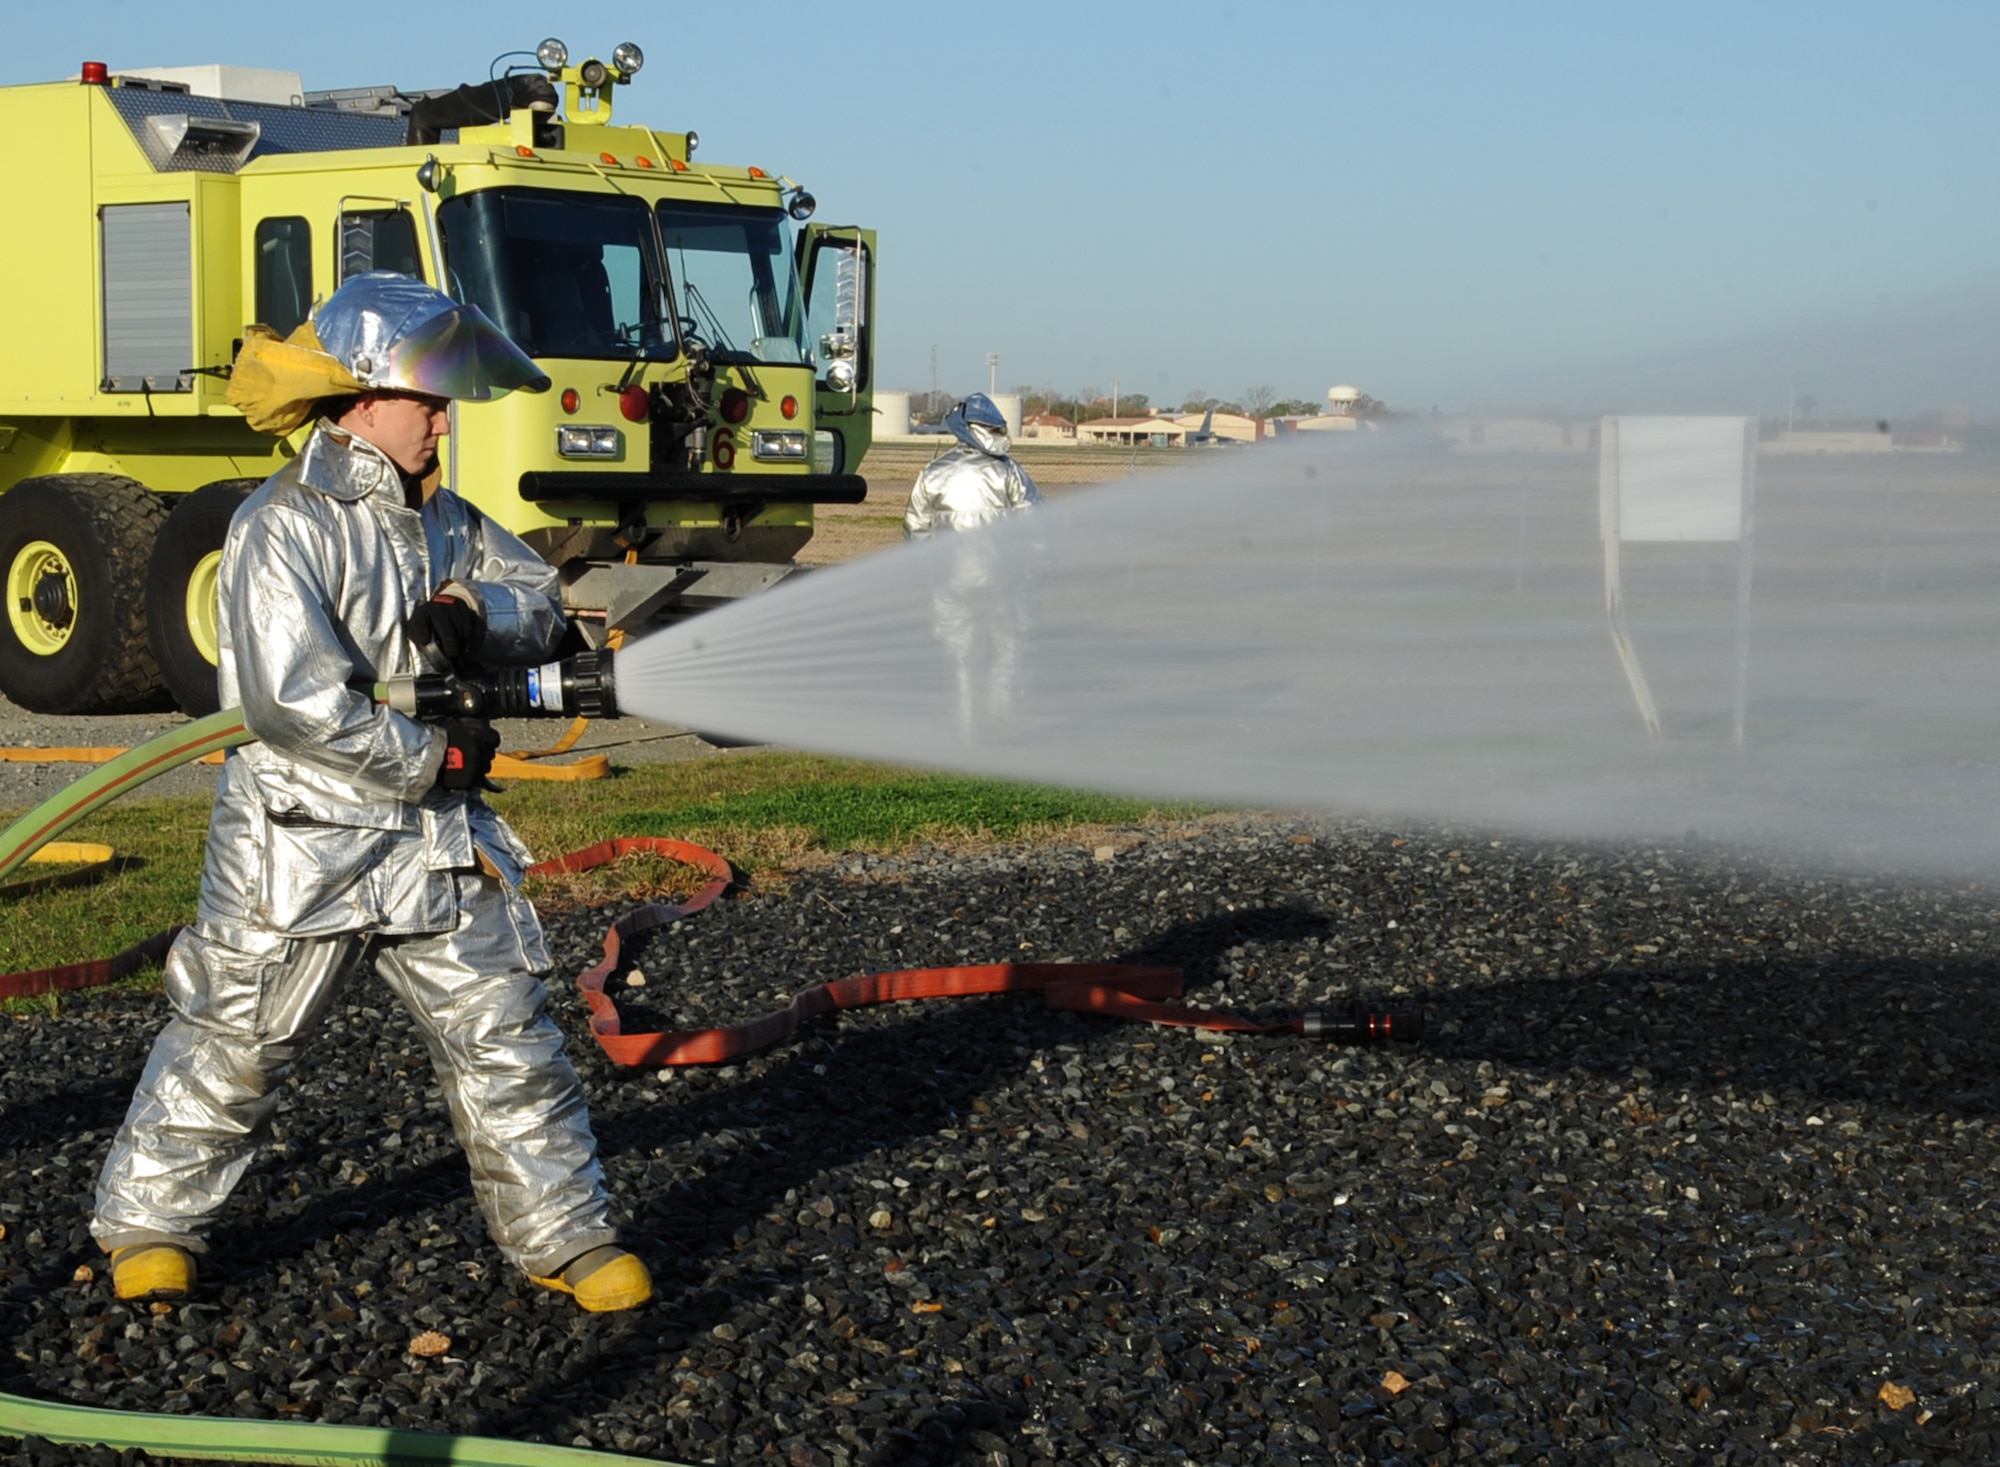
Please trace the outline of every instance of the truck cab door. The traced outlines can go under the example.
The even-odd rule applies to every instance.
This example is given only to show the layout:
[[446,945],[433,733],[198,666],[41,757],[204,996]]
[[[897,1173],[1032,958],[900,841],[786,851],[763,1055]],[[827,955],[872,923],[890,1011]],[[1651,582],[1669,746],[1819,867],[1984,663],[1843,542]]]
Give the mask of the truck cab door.
[[874,263],[876,232],[855,227],[807,224],[798,241],[799,271],[806,312],[806,343],[816,371],[814,467],[817,472],[853,472],[872,440]]

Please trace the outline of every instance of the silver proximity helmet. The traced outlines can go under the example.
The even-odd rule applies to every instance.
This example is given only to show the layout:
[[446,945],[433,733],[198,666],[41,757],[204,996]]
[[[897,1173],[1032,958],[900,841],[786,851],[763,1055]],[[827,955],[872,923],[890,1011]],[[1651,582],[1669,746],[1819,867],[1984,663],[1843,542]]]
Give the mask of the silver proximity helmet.
[[451,399],[485,401],[515,389],[547,391],[551,379],[475,305],[457,302],[411,275],[374,270],[350,278],[321,305],[312,322],[321,346],[366,388],[417,393]]
[[944,426],[965,445],[996,456],[1007,454],[1010,444],[1005,416],[987,394],[974,392],[952,407],[944,417]]

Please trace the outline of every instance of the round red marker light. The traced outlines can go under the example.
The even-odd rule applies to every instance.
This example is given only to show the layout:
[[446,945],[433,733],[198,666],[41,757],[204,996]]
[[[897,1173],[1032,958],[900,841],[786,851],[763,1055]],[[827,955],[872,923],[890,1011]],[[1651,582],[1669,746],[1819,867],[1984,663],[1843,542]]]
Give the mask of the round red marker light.
[[781,400],[780,409],[782,416],[788,420],[796,418],[798,410],[798,402],[795,396],[787,395]]
[[574,388],[565,388],[560,397],[561,407],[566,414],[574,414],[580,409],[580,396]]
[[729,424],[740,424],[748,417],[750,409],[750,397],[740,388],[731,387],[723,393],[719,405],[721,417]]
[[645,387],[636,384],[624,388],[619,394],[619,405],[621,413],[627,420],[637,423],[646,421],[649,415],[650,395]]

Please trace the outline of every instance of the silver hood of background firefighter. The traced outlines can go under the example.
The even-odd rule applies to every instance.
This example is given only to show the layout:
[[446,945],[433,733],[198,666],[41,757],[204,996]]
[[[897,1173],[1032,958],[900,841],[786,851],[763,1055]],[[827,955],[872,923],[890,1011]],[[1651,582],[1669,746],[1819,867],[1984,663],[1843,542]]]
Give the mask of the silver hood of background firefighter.
[[975,392],[951,408],[943,420],[944,425],[962,444],[995,457],[1007,455],[1012,447],[1004,416],[988,395]]

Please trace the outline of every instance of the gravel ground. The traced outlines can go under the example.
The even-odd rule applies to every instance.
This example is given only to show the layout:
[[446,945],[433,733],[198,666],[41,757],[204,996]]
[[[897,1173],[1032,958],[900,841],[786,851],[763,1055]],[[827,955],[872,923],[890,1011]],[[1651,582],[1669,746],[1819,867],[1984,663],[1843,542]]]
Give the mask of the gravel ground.
[[[78,995],[60,1016],[5,1021],[0,1273],[12,1355],[0,1390],[113,1406],[465,1430],[700,1462],[863,1463],[1695,1463],[2000,1461],[2000,1234],[1992,1047],[2000,1032],[1989,891],[1818,877],[1714,850],[1603,850],[1491,842],[1483,835],[1250,820],[1114,832],[1092,846],[850,859],[723,903],[641,948],[627,1027],[746,1018],[807,983],[871,969],[1030,957],[1179,963],[1199,1001],[1263,1013],[1350,996],[1420,998],[1434,1023],[1422,1049],[1344,1051],[1297,1039],[1228,1039],[1047,1013],[1028,995],[898,1006],[829,1017],[770,1054],[716,1071],[618,1072],[597,1055],[569,981],[594,954],[609,911],[551,921],[563,977],[554,1001],[590,1090],[609,1177],[662,1296],[636,1316],[593,1320],[511,1278],[483,1237],[419,1042],[371,980],[286,1099],[277,1146],[233,1202],[197,1302],[159,1312],[116,1305],[84,1231],[89,1188],[159,1015],[157,998]],[[405,1351],[425,1329],[452,1340],[436,1359]],[[111,1460],[45,1449],[37,1461]]]

